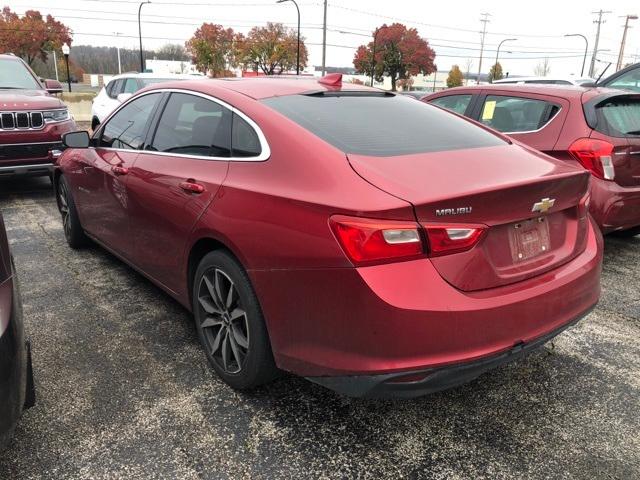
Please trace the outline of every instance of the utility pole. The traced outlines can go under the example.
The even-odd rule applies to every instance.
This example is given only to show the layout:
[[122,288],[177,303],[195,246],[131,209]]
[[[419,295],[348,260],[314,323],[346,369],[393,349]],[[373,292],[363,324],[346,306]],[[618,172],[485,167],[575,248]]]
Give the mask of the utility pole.
[[[119,42],[117,46],[116,45],[117,51],[118,70],[118,74],[120,74],[122,73],[121,66],[121,62],[120,49]],[[120,32],[113,32],[113,33],[116,37],[116,38],[123,34]]]
[[322,76],[326,75],[325,74],[326,68],[326,43],[327,21],[327,0],[324,0],[324,12],[323,29],[322,52]]
[[492,14],[488,13],[482,13],[481,16],[480,22],[483,23],[483,29],[481,33],[481,45],[479,61],[479,66],[477,79],[477,83],[480,84],[480,78],[482,66],[483,56],[483,52],[484,48],[487,25],[490,21],[488,18]]
[[601,9],[595,12],[590,13],[598,15],[598,19],[593,22],[597,24],[597,30],[594,48],[591,61],[589,72],[589,76],[593,78],[595,69],[596,55],[598,50],[599,42],[601,27],[602,23],[606,23],[605,22],[602,17],[606,14],[613,13],[610,11],[604,11]]
[[627,32],[629,28],[629,20],[634,20],[638,19],[638,15],[626,15],[626,18],[620,48],[616,69],[617,72],[622,68],[624,53],[625,46],[626,42]]

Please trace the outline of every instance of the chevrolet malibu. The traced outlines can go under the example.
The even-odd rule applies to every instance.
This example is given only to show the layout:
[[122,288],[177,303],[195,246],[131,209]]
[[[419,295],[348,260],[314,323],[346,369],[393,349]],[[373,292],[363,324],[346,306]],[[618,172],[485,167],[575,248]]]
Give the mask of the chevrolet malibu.
[[65,135],[66,149],[58,159],[54,181],[66,239],[73,249],[93,240],[136,269],[194,313],[198,335],[211,366],[224,381],[236,389],[248,389],[272,380],[281,371],[288,371],[352,397],[417,396],[456,385],[534,349],[583,317],[598,301],[603,242],[588,213],[589,174],[440,109],[412,99],[356,85],[342,85],[340,74],[319,79],[238,79],[176,82],[145,88],[121,106],[92,134],[76,132]]

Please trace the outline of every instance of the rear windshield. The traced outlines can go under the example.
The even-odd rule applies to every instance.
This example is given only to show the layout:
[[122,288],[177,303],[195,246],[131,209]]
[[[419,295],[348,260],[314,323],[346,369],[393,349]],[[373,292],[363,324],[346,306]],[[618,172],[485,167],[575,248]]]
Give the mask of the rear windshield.
[[623,100],[615,100],[609,101],[601,105],[597,109],[597,121],[596,130],[605,134],[617,137],[632,136],[636,136],[640,135],[640,100],[625,99]]
[[265,104],[287,117],[320,138],[346,153],[374,156],[392,156],[503,145],[505,142],[498,137],[469,122],[439,108],[406,97],[371,93],[361,94],[338,92],[321,95],[297,95],[274,97],[263,100]]

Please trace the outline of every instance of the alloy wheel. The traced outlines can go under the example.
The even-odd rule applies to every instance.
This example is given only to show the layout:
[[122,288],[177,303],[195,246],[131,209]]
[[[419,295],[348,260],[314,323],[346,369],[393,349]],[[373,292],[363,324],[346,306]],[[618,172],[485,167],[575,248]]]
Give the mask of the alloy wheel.
[[234,282],[225,272],[218,268],[214,268],[204,273],[200,282],[198,294],[201,321],[200,326],[202,330],[207,350],[215,362],[225,373],[236,374],[241,371],[249,350],[249,332],[247,314]]
[[71,236],[71,223],[69,207],[68,202],[68,194],[67,189],[65,183],[61,181],[58,186],[58,199],[59,209],[62,217],[64,233],[66,238],[69,239]]

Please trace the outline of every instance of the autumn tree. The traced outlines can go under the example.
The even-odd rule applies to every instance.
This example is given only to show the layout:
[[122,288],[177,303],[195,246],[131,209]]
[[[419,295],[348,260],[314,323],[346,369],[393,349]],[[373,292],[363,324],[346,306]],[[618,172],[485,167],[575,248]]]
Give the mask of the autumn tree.
[[420,73],[427,75],[437,71],[434,63],[435,53],[426,40],[421,38],[415,28],[407,28],[404,24],[395,23],[391,25],[383,25],[374,32],[375,44],[375,58],[374,54],[374,41],[370,42],[366,45],[361,45],[357,50],[353,60],[354,66],[359,73],[363,73],[369,76],[374,70],[374,78],[378,81],[382,81],[384,75],[390,76],[391,80],[392,90],[396,91],[396,83],[398,79],[405,79]]
[[458,65],[453,65],[450,71],[446,81],[447,87],[449,88],[461,86],[463,85],[463,75]]
[[224,76],[228,71],[229,68],[235,66],[236,62],[235,58],[236,48],[235,42],[236,36],[232,28],[225,28],[221,25],[208,23],[203,23],[201,27],[197,29],[193,37],[185,43],[186,50],[191,57],[192,61],[200,72],[216,77]]
[[[246,37],[241,36],[237,39],[238,57],[239,62],[247,69],[260,70],[266,75],[278,74],[296,69],[297,53],[297,32],[285,26],[281,23],[273,23],[269,22],[263,27],[253,27]],[[300,68],[307,66],[308,54],[303,38],[300,39]]]
[[504,78],[503,70],[501,64],[498,62],[493,65],[490,69],[488,77],[490,83],[491,82]]
[[39,11],[27,10],[22,17],[11,11],[9,7],[4,7],[0,15],[0,52],[11,52],[23,58],[31,66],[36,59],[46,62],[49,53],[54,50],[60,50],[64,43],[71,44],[72,40],[70,29],[50,15],[43,17]]
[[156,51],[157,57],[161,59],[173,61],[189,61],[189,55],[186,51],[185,47],[180,44],[168,43],[161,47]]

